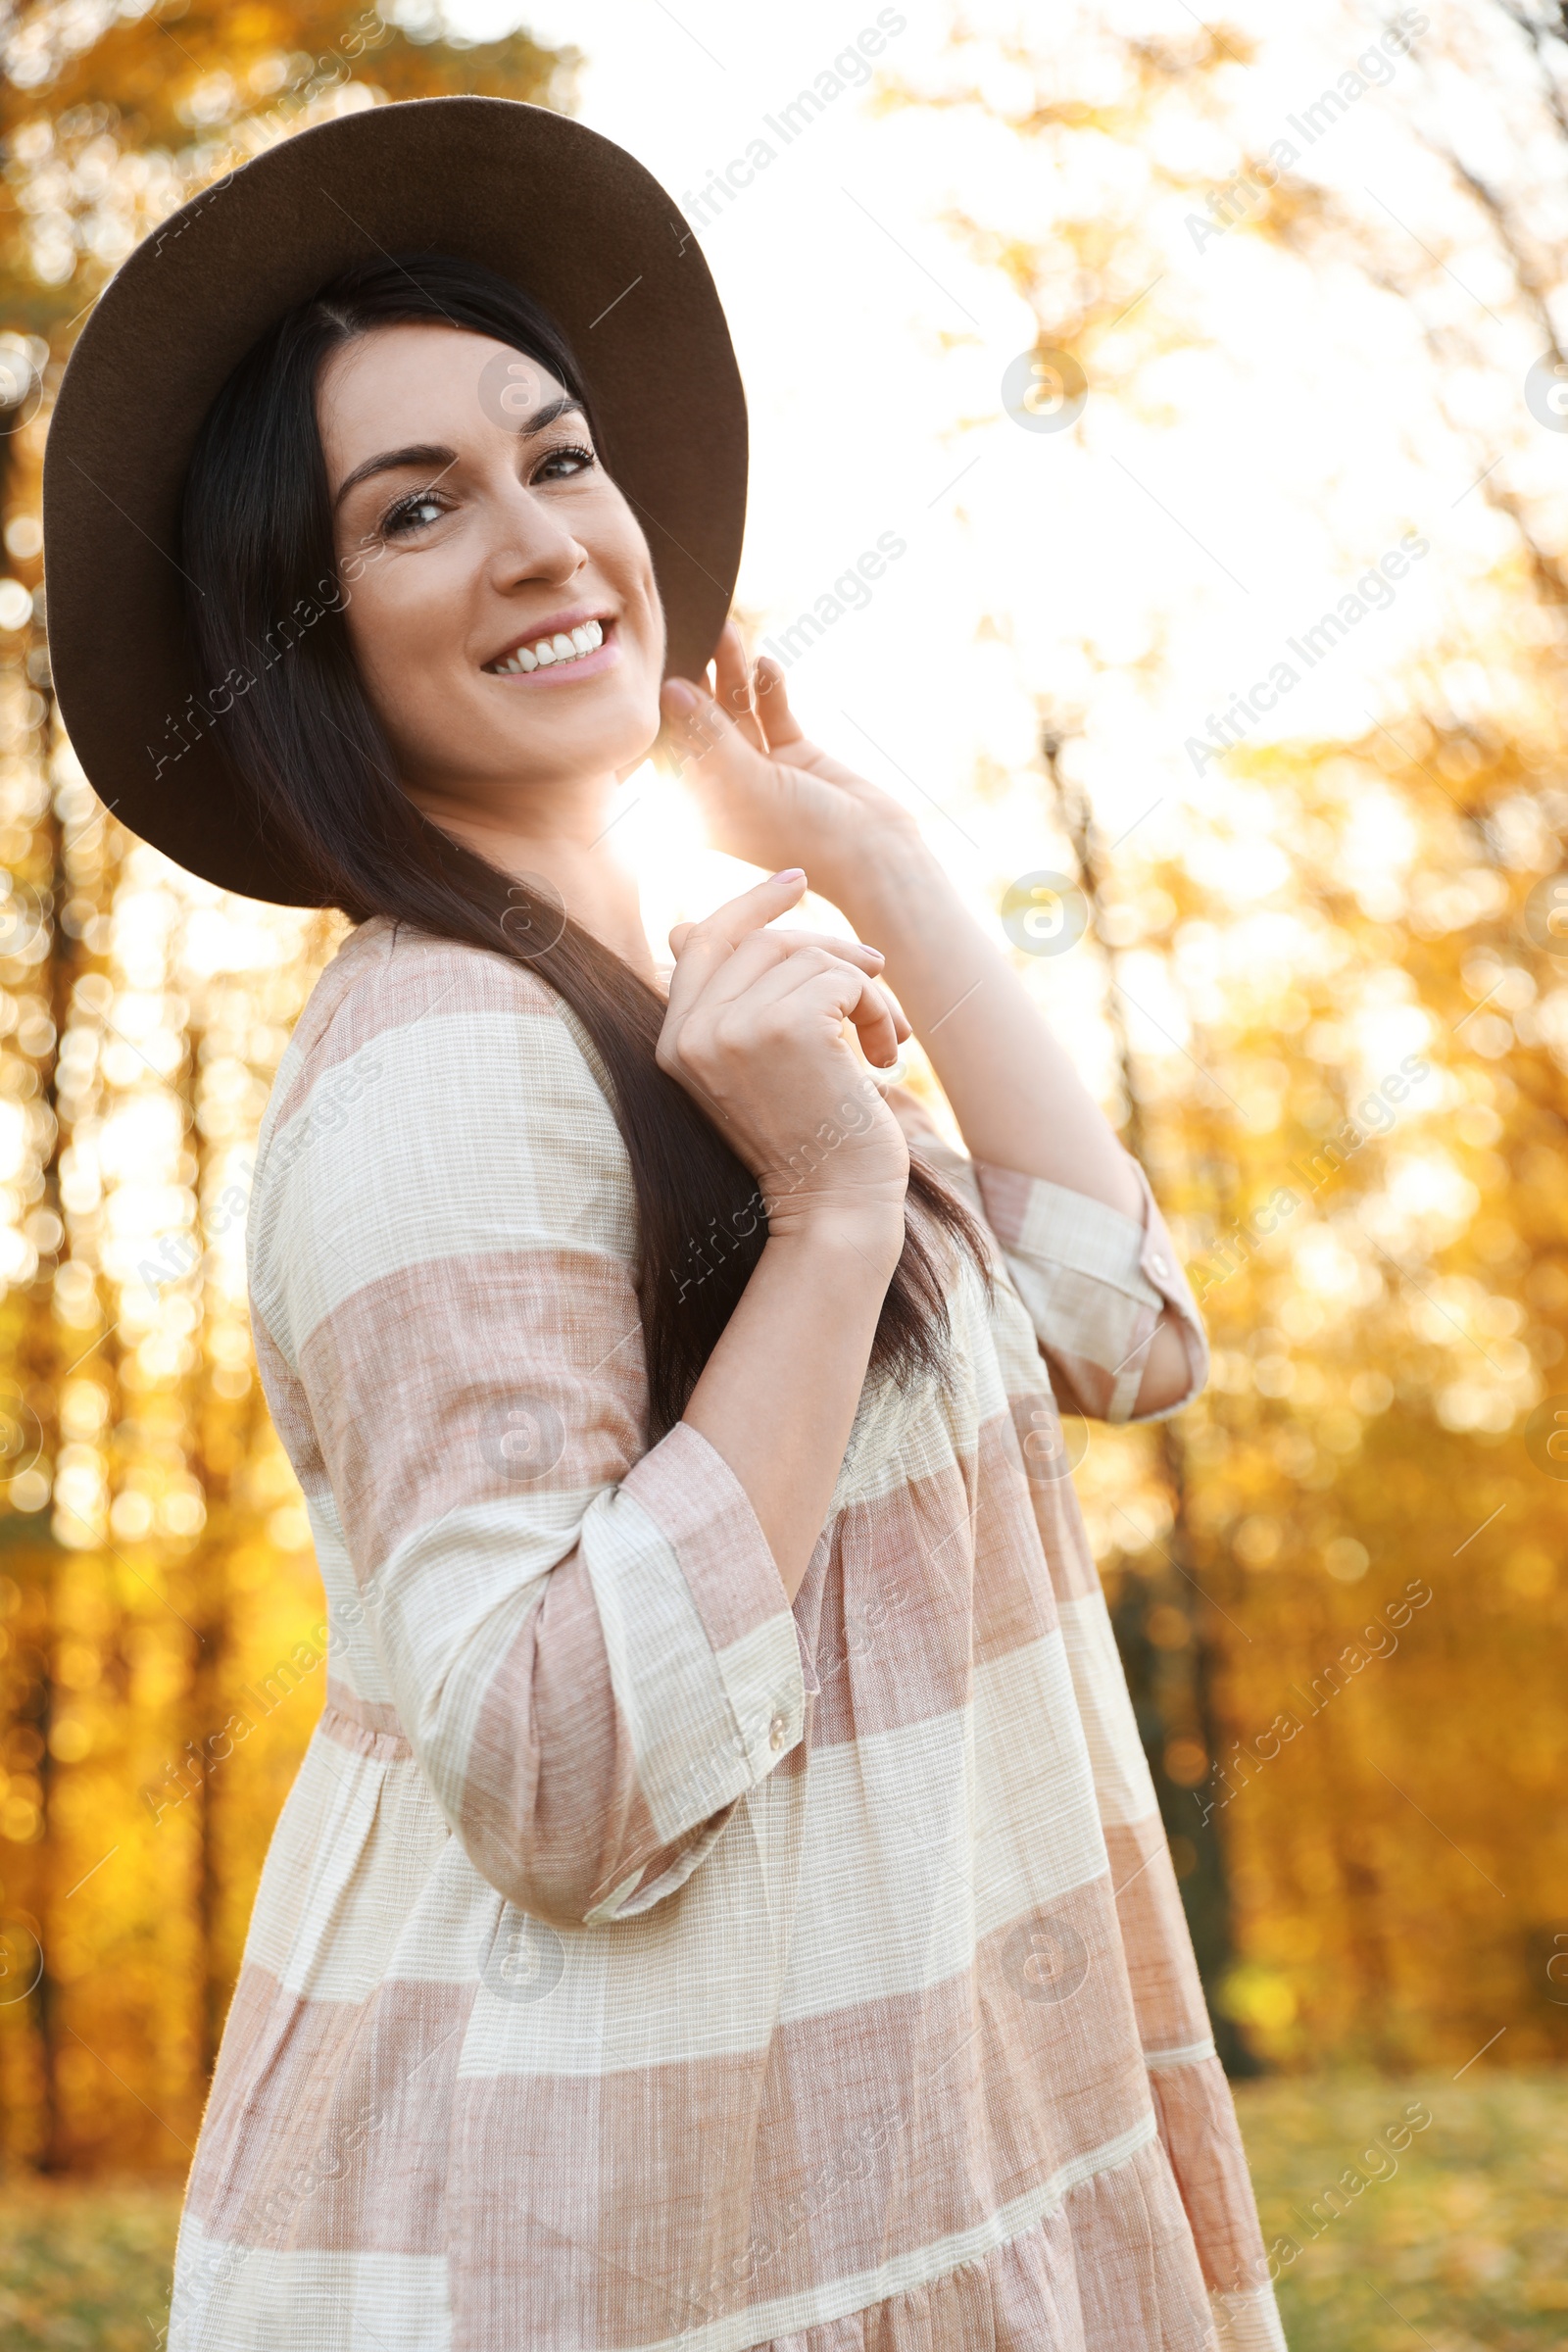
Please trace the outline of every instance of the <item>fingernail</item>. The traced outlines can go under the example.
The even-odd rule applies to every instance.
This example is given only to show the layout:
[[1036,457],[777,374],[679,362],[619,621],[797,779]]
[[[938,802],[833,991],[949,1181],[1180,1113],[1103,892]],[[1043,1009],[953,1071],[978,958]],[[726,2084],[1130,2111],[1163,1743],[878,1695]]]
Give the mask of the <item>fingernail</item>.
[[787,869],[783,869],[771,876],[770,880],[776,883],[787,883],[806,879],[805,869],[795,867]]
[[694,689],[682,679],[672,678],[665,681],[663,690],[665,698],[680,712],[689,713],[697,707],[697,699]]
[[879,963],[883,963],[886,959],[883,952],[865,944],[862,951],[867,955],[876,958]]

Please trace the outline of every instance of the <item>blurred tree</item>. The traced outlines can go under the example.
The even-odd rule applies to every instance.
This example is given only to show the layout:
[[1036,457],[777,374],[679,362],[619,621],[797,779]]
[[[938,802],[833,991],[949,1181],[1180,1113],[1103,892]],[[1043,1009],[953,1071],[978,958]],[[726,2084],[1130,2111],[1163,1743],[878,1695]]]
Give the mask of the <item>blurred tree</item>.
[[[1222,1642],[1216,1607],[1193,1572],[1192,1489],[1184,1429],[1175,1419],[1159,1425],[1152,1454],[1169,1507],[1166,1531],[1138,1544],[1150,1574],[1124,1583],[1113,1598],[1112,1623],[1171,1847],[1202,1981],[1216,1994],[1227,1984],[1235,1959],[1226,1855],[1212,1812],[1193,1811],[1187,1801],[1196,1767],[1205,1768],[1218,1748],[1213,1688]],[[1106,963],[1104,1016],[1111,1034],[1123,1138],[1130,1152],[1151,1171],[1167,1202],[1182,1185],[1182,1170],[1163,1166],[1129,1038],[1117,969],[1120,952],[1107,899],[1107,863],[1087,794],[1063,769],[1064,737],[1048,711],[1041,724],[1041,749],[1057,821],[1071,849],[1071,878],[1083,895],[1090,931]],[[1230,2015],[1216,2007],[1216,2042],[1229,2074],[1242,2077],[1257,2072],[1257,2060]],[[1141,1538],[1140,1525],[1117,1504],[1124,1531]]]
[[[954,209],[944,218],[977,260],[999,270],[1035,319],[1034,397],[1070,409],[1093,377],[1098,394],[1132,403],[1151,358],[1200,332],[1193,316],[1144,310],[1145,297],[1168,274],[1152,223],[1158,205],[1201,186],[1161,132],[1171,111],[1215,112],[1210,83],[1228,55],[1247,55],[1244,45],[1200,26],[1188,38],[1117,32],[1082,10],[1059,22],[1048,60],[1026,36],[979,39],[968,26],[955,33],[953,77],[937,88],[893,89],[884,103],[985,115],[1031,158],[1030,186],[1054,191],[1047,218],[1018,230]],[[1154,1507],[1141,1521],[1118,1504],[1112,1556],[1138,1555],[1148,1575],[1111,1592],[1113,1625],[1176,1864],[1201,1974],[1212,1997],[1229,1979],[1235,1960],[1224,1847],[1217,1831],[1187,1802],[1193,1780],[1206,1771],[1214,1743],[1213,1686],[1217,1666],[1218,1613],[1194,1576],[1184,1432],[1167,1423],[1145,1449]],[[1113,1110],[1129,1149],[1153,1171],[1167,1202],[1184,1191],[1184,1148],[1172,1154],[1148,1112],[1127,1028],[1104,899],[1109,876],[1087,793],[1063,765],[1064,727],[1043,700],[1041,741],[1053,821],[1067,847],[1066,875],[1084,896],[1091,933],[1105,960],[1104,1020],[1112,1041]],[[1228,2070],[1253,2072],[1256,2060],[1221,2007],[1215,2029]],[[1113,167],[1110,157],[1140,159],[1130,174]]]
[[308,1522],[256,1384],[246,1315],[242,1226],[255,1129],[291,1024],[337,932],[331,919],[246,905],[192,881],[121,830],[87,786],[52,709],[40,563],[39,487],[48,415],[73,335],[111,270],[169,211],[263,147],[331,114],[402,97],[466,90],[565,104],[573,61],[518,35],[466,46],[415,0],[390,17],[343,8],[43,3],[13,15],[0,32],[0,497],[8,573],[0,585],[0,2156],[51,2169],[97,2160],[179,2168],[194,2137],[266,1840],[313,1719],[324,1648]]
[[409,0],[387,12],[343,5],[225,5],[220,0],[36,0],[14,17],[3,37],[5,167],[11,218],[0,217],[0,317],[38,333],[71,319],[135,242],[186,197],[279,138],[332,114],[382,101],[466,91],[562,105],[568,99],[575,55],[543,51],[522,31],[483,46],[466,42],[448,30],[435,0]]
[[[1113,449],[1106,416],[1177,425],[1157,363],[1201,343],[1223,312],[1194,274],[1192,221],[1330,280],[1348,266],[1395,304],[1462,497],[1469,481],[1503,518],[1493,559],[1420,659],[1383,682],[1378,714],[1355,739],[1267,742],[1241,706],[1214,730],[1174,849],[1098,845],[1091,727],[1053,720],[1045,809],[1102,942],[1108,1105],[1172,1204],[1216,1350],[1211,1390],[1173,1434],[1097,1435],[1078,1476],[1212,2002],[1265,2059],[1537,2060],[1562,2048],[1564,2010],[1546,1975],[1557,1947],[1566,1830],[1544,1796],[1568,1750],[1560,1650],[1568,1604],[1559,1571],[1568,1398],[1568,1187],[1563,1174],[1563,1073],[1568,1067],[1568,748],[1563,725],[1562,443],[1568,381],[1553,321],[1562,281],[1564,169],[1542,172],[1544,123],[1563,149],[1562,17],[1463,0],[1427,50],[1420,11],[1399,18],[1412,93],[1400,221],[1286,166],[1245,127],[1251,41],[1222,23],[1158,33],[1070,9],[1044,44],[959,25],[944,71],[889,102],[959,112],[1026,159],[1010,217],[945,216],[970,256],[998,270],[1035,318],[1035,378],[1083,448]],[[1084,643],[1085,701],[1129,679],[1128,665]],[[1167,685],[1157,636],[1133,684],[1155,704]],[[1498,56],[1497,8],[1518,26],[1513,57]],[[1345,11],[1347,42],[1370,39],[1368,19]]]

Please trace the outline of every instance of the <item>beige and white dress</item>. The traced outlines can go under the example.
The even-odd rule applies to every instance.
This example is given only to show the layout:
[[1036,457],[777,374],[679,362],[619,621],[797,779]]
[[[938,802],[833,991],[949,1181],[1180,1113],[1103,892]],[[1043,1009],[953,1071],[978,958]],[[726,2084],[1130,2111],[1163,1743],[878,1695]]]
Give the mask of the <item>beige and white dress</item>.
[[1117,1654],[1063,1457],[1054,1397],[1113,1420],[1129,1414],[1149,1335],[1166,1302],[1182,1316],[1196,1389],[1206,1360],[1196,1311],[1152,1200],[1143,1226],[1070,1191],[920,1145],[982,1212],[997,1247],[993,1295],[969,1266],[956,1277],[944,1378],[867,1384],[828,1519],[792,1610],[744,1490],[689,1426],[648,1446],[630,1169],[584,1034],[529,969],[373,919],[351,937],[312,995],[280,1071],[260,1148],[249,1238],[255,1336],[270,1404],[309,1501],[331,1630],[326,1704],[270,1850],[182,2219],[171,2334],[172,2352],[1171,2352],[1282,2346],[1250,2184]]

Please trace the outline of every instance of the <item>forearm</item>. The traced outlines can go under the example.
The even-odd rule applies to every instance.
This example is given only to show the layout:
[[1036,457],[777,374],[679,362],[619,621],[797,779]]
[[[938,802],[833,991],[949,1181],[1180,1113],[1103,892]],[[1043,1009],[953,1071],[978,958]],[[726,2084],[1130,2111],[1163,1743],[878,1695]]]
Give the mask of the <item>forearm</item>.
[[[868,858],[839,901],[860,934],[887,956],[885,974],[942,1084],[972,1158],[1082,1192],[1132,1218],[1143,1217],[1143,1200],[1127,1155],[1019,975],[974,922],[929,850],[900,843],[878,858]],[[1185,1392],[1190,1376],[1187,1352],[1173,1317],[1167,1311],[1152,1335],[1135,1411],[1161,1410]]]
[[903,1242],[903,1215],[880,1210],[871,1216],[850,1211],[810,1228],[771,1237],[693,1393],[683,1418],[718,1451],[747,1491],[790,1599],[794,1598],[825,1522],[863,1384],[881,1307]]
[[1122,1148],[1020,977],[973,920],[931,853],[920,844],[901,844],[866,859],[838,901],[862,937],[885,953],[885,974],[943,1087],[972,1157],[1066,1186],[1136,1218],[1142,1213],[1139,1189]]

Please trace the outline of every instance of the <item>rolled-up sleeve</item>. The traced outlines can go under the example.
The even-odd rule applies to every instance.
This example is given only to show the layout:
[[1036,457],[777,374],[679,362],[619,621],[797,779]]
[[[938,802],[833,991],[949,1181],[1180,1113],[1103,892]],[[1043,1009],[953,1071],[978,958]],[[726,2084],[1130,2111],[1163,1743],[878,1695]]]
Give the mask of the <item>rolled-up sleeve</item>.
[[[1057,1183],[967,1157],[938,1133],[924,1105],[906,1089],[894,1088],[887,1095],[913,1151],[976,1212],[991,1233],[1033,1327],[1058,1401],[1069,1410],[1109,1422],[1163,1419],[1189,1403],[1208,1379],[1208,1347],[1200,1312],[1143,1168],[1128,1154],[1142,1202],[1137,1219]],[[1167,1310],[1183,1342],[1190,1376],[1181,1394],[1155,1411],[1134,1412],[1153,1334]]]
[[[321,1468],[305,1489],[323,1538],[347,1554],[389,1697],[442,1813],[481,1876],[521,1909],[565,1926],[634,1915],[682,1885],[720,1835],[729,1809],[801,1742],[806,1712],[802,1660],[790,1604],[748,1494],[718,1452],[685,1423],[645,1451],[646,1399],[624,1163],[610,1112],[553,1001],[532,977],[473,956],[427,1013],[393,992],[370,1045],[301,1087],[290,1117],[265,1145],[253,1205],[253,1290],[260,1352],[296,1384]],[[325,1089],[338,1115],[309,1124]]]
[[[979,1162],[974,1170],[985,1214],[1034,1327],[1059,1401],[1080,1413],[1109,1422],[1165,1418],[1192,1400],[1207,1380],[1208,1348],[1201,1318],[1143,1168],[1128,1156],[1140,1189],[1143,1213],[1139,1220],[1060,1184]],[[1153,1333],[1167,1311],[1182,1339],[1190,1372],[1185,1390],[1156,1413],[1134,1413]]]

